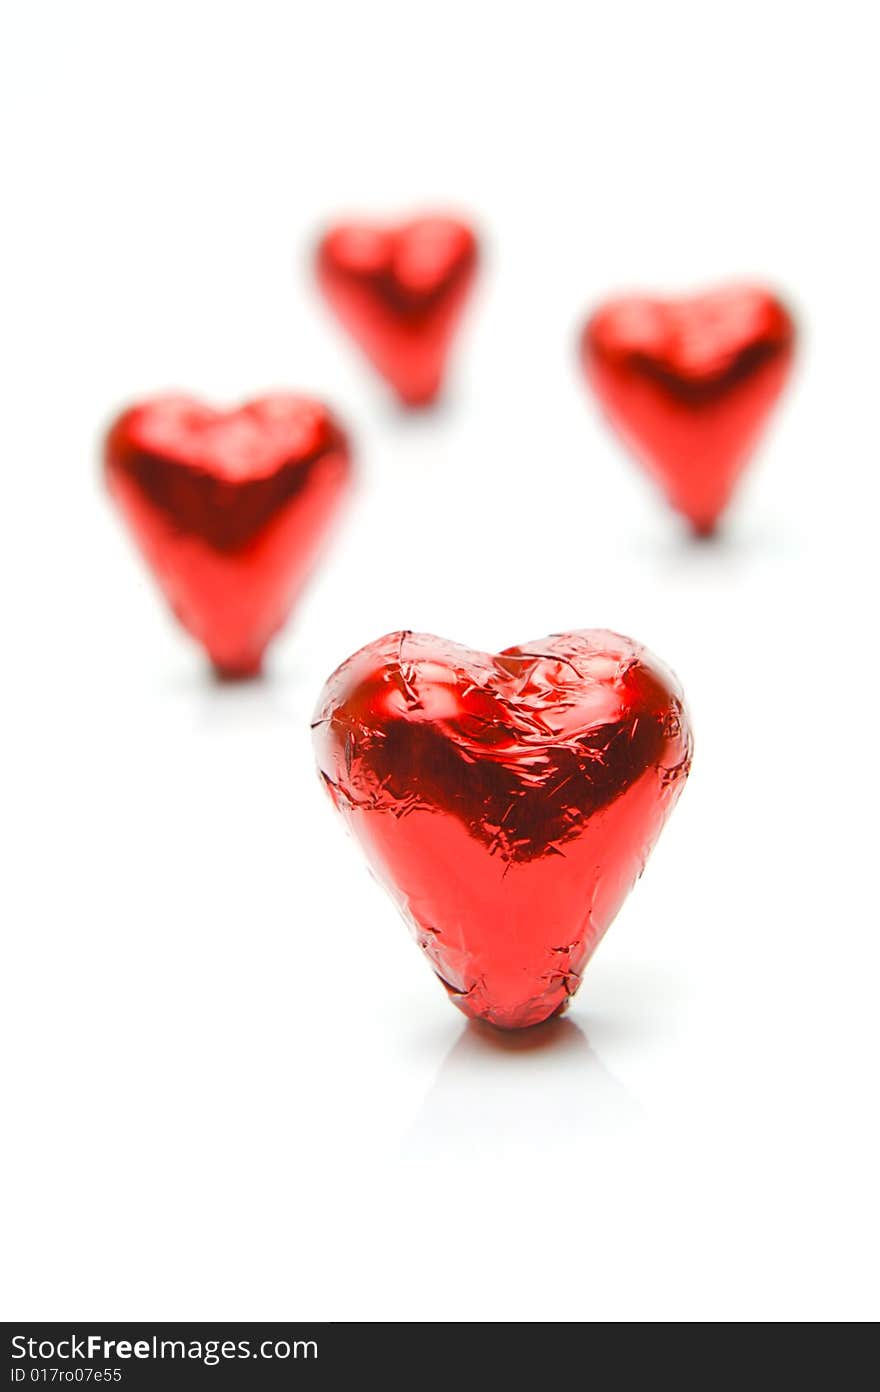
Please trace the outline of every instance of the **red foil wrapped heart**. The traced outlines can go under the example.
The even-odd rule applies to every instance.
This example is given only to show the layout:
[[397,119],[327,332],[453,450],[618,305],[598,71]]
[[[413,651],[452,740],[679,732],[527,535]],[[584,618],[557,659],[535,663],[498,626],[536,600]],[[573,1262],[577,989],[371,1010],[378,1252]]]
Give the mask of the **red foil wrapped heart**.
[[319,283],[330,306],[373,364],[408,406],[428,405],[439,393],[452,337],[460,319],[477,267],[477,240],[472,230],[464,223],[447,217],[425,216],[393,227],[351,222],[330,228],[317,248],[316,266]]
[[625,637],[599,630],[557,635],[491,656],[429,635],[398,631],[363,648],[333,673],[319,699],[313,730],[318,766],[333,801],[364,849],[374,871],[395,901],[451,999],[466,1014],[509,1029],[534,1025],[563,1010],[579,985],[585,965],[635,882],[690,772],[692,741],[682,693],[674,676],[642,647]]
[[288,393],[258,399],[234,410],[220,411],[183,396],[163,396],[137,404],[116,419],[105,440],[105,470],[108,485],[180,623],[204,646],[218,673],[236,677],[258,673],[266,646],[285,621],[312,568],[316,554],[348,484],[350,475],[349,447],[342,429],[323,404]]
[[697,533],[711,534],[727,504],[770,411],[783,388],[791,366],[795,335],[792,318],[781,302],[768,291],[754,287],[737,287],[674,301],[631,296],[610,301],[599,308],[584,328],[581,346],[584,369],[609,418]]

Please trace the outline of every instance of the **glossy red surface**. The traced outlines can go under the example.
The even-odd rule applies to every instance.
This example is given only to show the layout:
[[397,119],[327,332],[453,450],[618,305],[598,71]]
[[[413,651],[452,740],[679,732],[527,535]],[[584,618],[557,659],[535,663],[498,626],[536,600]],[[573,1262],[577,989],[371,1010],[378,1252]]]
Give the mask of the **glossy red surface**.
[[619,635],[599,630],[558,635],[490,656],[432,636],[400,632],[383,637],[355,654],[331,676],[318,703],[313,730],[318,765],[327,789],[452,999],[464,1013],[510,1029],[533,1025],[564,1009],[580,983],[583,969],[637,877],[687,778],[693,745],[681,691],[673,675],[641,646]]
[[351,472],[346,436],[324,405],[290,394],[276,394],[224,412],[182,396],[159,397],[136,405],[117,418],[105,440],[106,481],[168,600],[183,626],[204,646],[217,670],[227,676],[247,676],[259,671],[266,645],[284,622],[312,568],[318,549],[346,489]]
[[351,222],[331,228],[319,243],[316,258],[317,277],[327,301],[378,371],[386,378],[406,405],[418,406],[432,403],[440,390],[450,344],[472,284],[477,264],[477,243],[473,231],[459,220],[427,216],[391,227]]
[[713,532],[769,414],[788,377],[794,346],[794,326],[788,311],[771,293],[757,287],[735,287],[687,299],[667,300],[633,297],[610,301],[598,309],[585,327],[581,346],[585,371],[611,421],[659,483],[672,503],[701,535]]

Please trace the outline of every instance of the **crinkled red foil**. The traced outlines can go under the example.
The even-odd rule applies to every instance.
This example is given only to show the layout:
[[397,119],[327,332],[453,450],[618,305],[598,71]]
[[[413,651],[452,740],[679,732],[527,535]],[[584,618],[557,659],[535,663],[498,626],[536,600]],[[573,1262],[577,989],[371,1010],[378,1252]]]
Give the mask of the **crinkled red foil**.
[[327,302],[380,374],[391,384],[404,404],[417,407],[431,403],[440,391],[451,342],[469,294],[477,266],[477,239],[472,229],[463,222],[447,217],[427,216],[391,226],[349,222],[331,228],[322,239],[315,254],[318,280]]
[[642,646],[611,632],[596,630],[557,635],[492,656],[425,634],[394,632],[363,648],[331,676],[318,703],[313,730],[318,765],[326,787],[454,1003],[466,1014],[509,1029],[533,1025],[563,1010],[578,987],[587,962],[639,874],[690,770],[692,741],[682,693],[674,676]]
[[676,508],[699,534],[711,534],[727,505],[770,412],[788,378],[795,341],[794,322],[784,305],[769,291],[756,287],[738,286],[690,298],[666,300],[635,296],[611,300],[599,308],[584,328],[581,347],[585,371],[608,416]]
[[290,394],[275,394],[224,412],[183,396],[163,396],[137,404],[116,419],[105,440],[106,482],[179,621],[204,647],[217,670],[233,677],[258,672],[267,644],[284,623],[310,573],[325,534],[347,488],[351,471],[347,438],[327,408],[318,402]]

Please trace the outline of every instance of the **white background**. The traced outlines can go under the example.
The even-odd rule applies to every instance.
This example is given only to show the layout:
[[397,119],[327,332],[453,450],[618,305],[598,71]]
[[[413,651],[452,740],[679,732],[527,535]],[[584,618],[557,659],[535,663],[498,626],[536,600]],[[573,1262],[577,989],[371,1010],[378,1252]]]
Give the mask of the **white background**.
[[[5,209],[2,253],[4,714],[2,1311],[6,1318],[855,1318],[876,1316],[877,1207],[876,622],[868,591],[877,545],[877,21],[870,4],[437,4],[118,4],[11,6],[0,47]],[[492,649],[570,627],[610,626],[643,640],[676,669],[690,698],[698,743],[692,779],[645,874],[596,957],[567,1021],[534,1039],[490,1039],[452,1009],[324,799],[314,774],[307,725],[322,681],[357,646],[404,625]],[[170,386],[228,402],[277,386],[313,391],[335,405],[356,438],[360,488],[262,684],[221,689],[166,614],[99,482],[101,426],[128,399]],[[687,290],[745,274],[765,279],[792,298],[804,331],[798,372],[717,544],[694,545],[605,428],[576,370],[575,331],[594,301],[617,289]],[[401,213],[427,205],[470,212],[485,235],[485,267],[440,411],[408,418],[396,409],[316,298],[306,256],[316,229],[337,213]]]

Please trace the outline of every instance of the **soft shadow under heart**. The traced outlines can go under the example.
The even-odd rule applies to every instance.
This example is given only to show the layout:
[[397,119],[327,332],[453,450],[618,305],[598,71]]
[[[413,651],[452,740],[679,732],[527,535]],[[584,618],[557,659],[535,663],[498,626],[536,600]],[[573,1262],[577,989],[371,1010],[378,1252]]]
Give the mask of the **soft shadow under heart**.
[[578,1025],[570,1018],[557,1018],[527,1031],[503,1032],[473,1021],[467,1023],[443,1062],[404,1145],[404,1153],[422,1155],[436,1150],[515,1147],[539,1148],[582,1135],[612,1132],[641,1121],[641,1108],[603,1064]]

